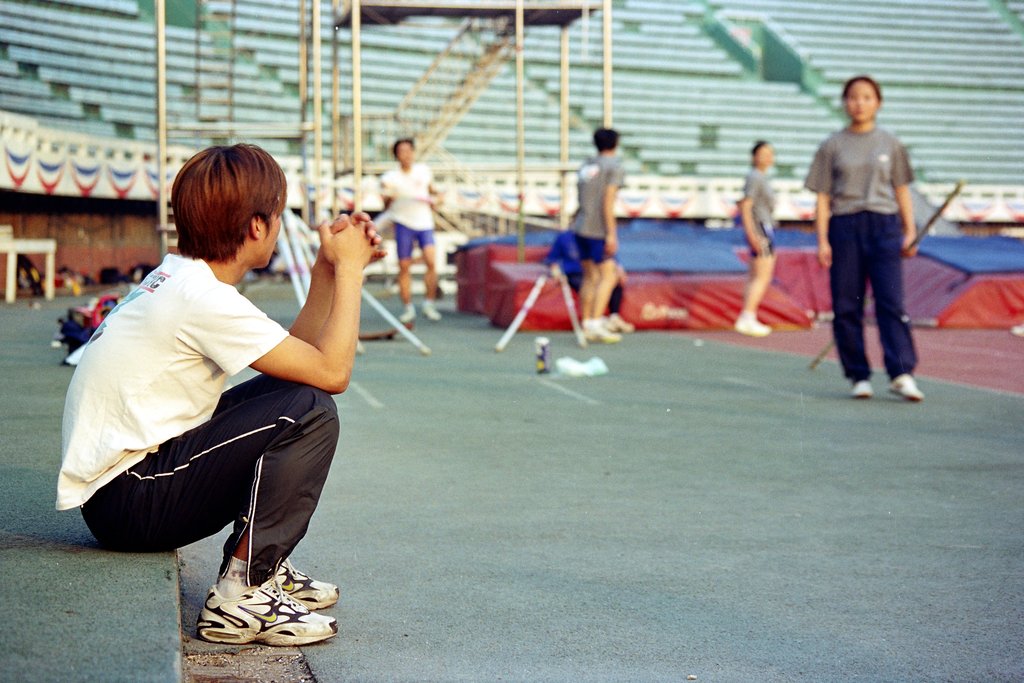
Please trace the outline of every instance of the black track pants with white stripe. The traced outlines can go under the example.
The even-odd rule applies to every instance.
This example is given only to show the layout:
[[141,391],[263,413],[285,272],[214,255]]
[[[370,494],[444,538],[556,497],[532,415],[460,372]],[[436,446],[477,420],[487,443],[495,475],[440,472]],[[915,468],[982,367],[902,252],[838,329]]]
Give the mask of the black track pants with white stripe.
[[339,436],[337,409],[332,396],[316,388],[259,376],[225,392],[211,420],[161,445],[158,450],[98,491],[82,508],[83,517],[98,541],[107,548],[135,552],[160,551],[178,548],[214,534],[233,522],[233,530],[225,545],[221,573],[245,531],[249,530],[249,585],[259,585],[268,579],[279,561],[288,555],[304,536],[326,480]]

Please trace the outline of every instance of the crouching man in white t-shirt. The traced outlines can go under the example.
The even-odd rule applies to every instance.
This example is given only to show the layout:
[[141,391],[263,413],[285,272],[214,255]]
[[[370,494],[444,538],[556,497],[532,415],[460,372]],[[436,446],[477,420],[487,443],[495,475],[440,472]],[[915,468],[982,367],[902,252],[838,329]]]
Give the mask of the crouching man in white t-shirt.
[[[63,419],[63,458],[58,483],[57,509],[79,508],[91,531],[103,547],[126,551],[163,551],[181,547],[234,525],[225,547],[220,577],[208,595],[197,625],[198,636],[211,642],[299,645],[332,637],[338,631],[334,618],[313,612],[337,602],[338,587],[309,578],[286,559],[304,535],[326,479],[339,437],[337,407],[331,395],[347,389],[358,336],[363,268],[383,255],[380,238],[366,214],[343,216],[318,228],[321,245],[312,273],[308,300],[288,331],[269,318],[234,288],[250,269],[266,266],[273,254],[285,208],[286,178],[277,163],[259,146],[237,145],[205,149],[187,162],[178,173],[171,191],[180,255],[171,255],[110,313],[92,337],[69,385]],[[226,378],[249,366],[262,374],[223,393]]]

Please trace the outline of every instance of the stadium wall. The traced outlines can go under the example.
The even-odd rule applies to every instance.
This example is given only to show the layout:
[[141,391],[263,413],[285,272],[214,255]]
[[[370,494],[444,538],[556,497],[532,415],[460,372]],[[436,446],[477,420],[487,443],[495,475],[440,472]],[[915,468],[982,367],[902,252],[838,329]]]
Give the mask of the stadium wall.
[[[45,196],[36,194],[0,191],[0,225],[11,225],[15,237],[31,239],[49,238],[57,241],[56,269],[66,269],[99,281],[104,270],[111,269],[126,275],[135,265],[160,263],[160,247],[155,228],[156,204],[151,201],[120,200]],[[5,258],[0,265],[0,278],[5,275]],[[43,265],[30,256],[37,267]]]

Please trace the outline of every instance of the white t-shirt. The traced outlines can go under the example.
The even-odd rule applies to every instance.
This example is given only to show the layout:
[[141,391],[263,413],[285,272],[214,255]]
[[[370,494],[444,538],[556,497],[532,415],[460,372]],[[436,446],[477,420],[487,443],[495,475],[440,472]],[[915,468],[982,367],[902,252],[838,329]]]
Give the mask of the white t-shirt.
[[205,262],[171,254],[107,316],[88,344],[69,386],[63,418],[63,455],[57,490],[57,509],[63,510],[82,505],[99,489],[167,441],[211,419],[227,378],[253,363],[284,340],[289,333],[228,284],[219,281]]
[[432,173],[427,165],[415,162],[407,173],[400,168],[386,172],[381,178],[382,194],[392,200],[387,213],[392,220],[414,230],[428,230],[434,228],[433,214],[429,202],[431,198],[430,187],[433,179]]

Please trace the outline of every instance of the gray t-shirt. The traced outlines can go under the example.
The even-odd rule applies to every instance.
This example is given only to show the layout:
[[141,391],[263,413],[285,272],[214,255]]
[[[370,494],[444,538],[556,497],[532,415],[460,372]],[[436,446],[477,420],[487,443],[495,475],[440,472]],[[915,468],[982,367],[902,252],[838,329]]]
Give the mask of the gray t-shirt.
[[599,239],[606,239],[606,227],[603,214],[604,198],[608,187],[622,187],[624,180],[624,169],[618,156],[601,155],[588,159],[578,170],[578,196],[579,208],[571,227],[577,234],[587,237]]
[[772,216],[775,206],[775,196],[766,176],[756,168],[752,168],[747,176],[743,190],[743,197],[751,199],[751,208],[755,224],[763,229],[769,234],[773,227]]
[[813,192],[828,194],[831,198],[831,211],[833,215],[847,215],[863,211],[870,211],[882,214],[896,214],[898,209],[893,188],[909,184],[914,178],[906,150],[896,137],[884,129],[876,128],[869,132],[859,133],[843,130],[828,137],[818,149],[805,181],[805,187]]

